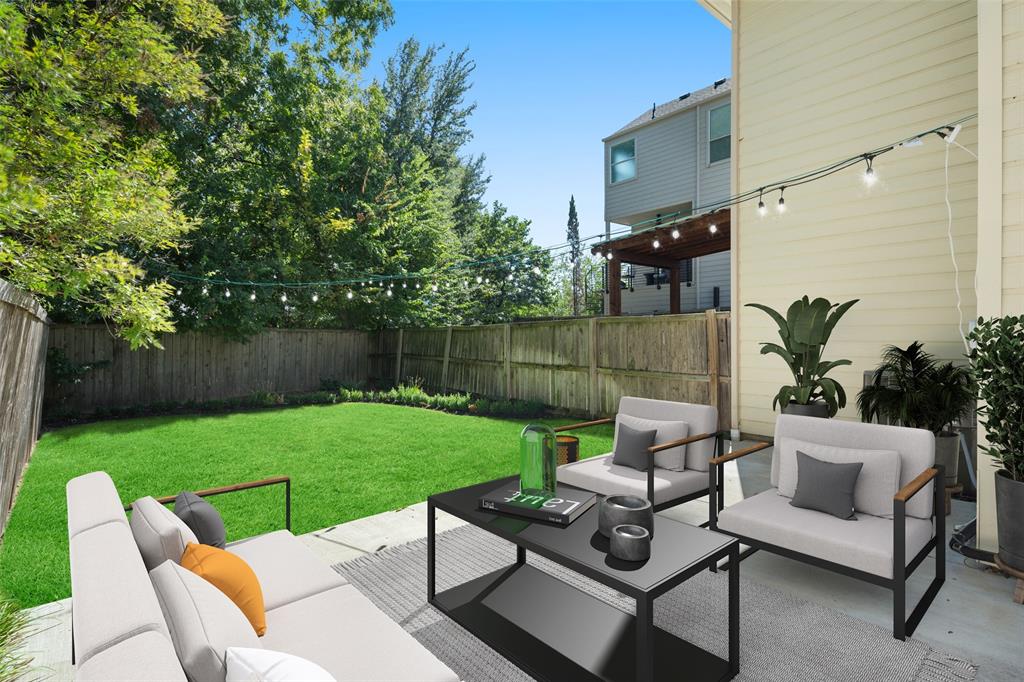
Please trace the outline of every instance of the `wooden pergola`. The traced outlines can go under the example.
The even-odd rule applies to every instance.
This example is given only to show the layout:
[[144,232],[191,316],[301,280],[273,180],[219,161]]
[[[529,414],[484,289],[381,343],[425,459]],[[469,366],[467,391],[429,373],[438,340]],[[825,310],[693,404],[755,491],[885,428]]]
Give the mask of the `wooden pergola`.
[[[712,212],[665,222],[652,228],[598,244],[592,248],[592,253],[607,257],[609,253],[613,256],[607,262],[609,301],[608,314],[612,316],[621,315],[621,283],[623,262],[666,269],[670,272],[670,313],[681,313],[680,274],[679,263],[684,260],[726,251],[731,248],[730,209],[724,208]],[[678,237],[673,237],[673,232],[678,232]]]

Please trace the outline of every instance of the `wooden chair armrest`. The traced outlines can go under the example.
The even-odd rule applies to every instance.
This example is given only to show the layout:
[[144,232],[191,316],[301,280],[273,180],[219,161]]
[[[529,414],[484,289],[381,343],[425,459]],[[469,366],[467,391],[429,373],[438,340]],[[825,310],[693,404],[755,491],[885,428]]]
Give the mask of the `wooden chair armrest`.
[[605,418],[596,420],[561,426],[553,428],[553,431],[560,432],[572,430],[604,424],[614,423],[615,417]]
[[[280,484],[285,484],[285,523],[286,529],[291,530],[291,481],[289,476],[278,476],[259,480],[194,491],[197,496],[201,498],[245,490]],[[173,503],[176,499],[176,494],[162,497],[155,498],[157,502],[164,505]],[[131,511],[131,504],[123,506],[125,511]]]
[[900,489],[894,496],[894,502],[906,502],[918,492],[930,481],[938,475],[938,469],[934,468],[928,468],[907,484]]
[[709,461],[711,465],[715,465],[722,464],[765,449],[772,446],[772,443],[761,442],[754,445],[737,451],[733,451],[717,457],[711,458]]
[[661,451],[715,437],[719,434],[715,433],[706,433],[698,435],[669,441],[661,444],[653,445],[648,448],[648,452],[653,454]]

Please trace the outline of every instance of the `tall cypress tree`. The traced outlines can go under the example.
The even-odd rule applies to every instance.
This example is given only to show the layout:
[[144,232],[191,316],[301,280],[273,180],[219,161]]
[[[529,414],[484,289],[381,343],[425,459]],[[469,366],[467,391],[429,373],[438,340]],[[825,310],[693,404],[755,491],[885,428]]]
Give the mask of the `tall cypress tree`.
[[581,277],[581,259],[582,255],[579,231],[579,222],[574,198],[572,194],[570,198],[567,226],[567,241],[570,247],[570,258],[572,266],[572,301],[573,317],[579,317],[581,305],[583,295]]

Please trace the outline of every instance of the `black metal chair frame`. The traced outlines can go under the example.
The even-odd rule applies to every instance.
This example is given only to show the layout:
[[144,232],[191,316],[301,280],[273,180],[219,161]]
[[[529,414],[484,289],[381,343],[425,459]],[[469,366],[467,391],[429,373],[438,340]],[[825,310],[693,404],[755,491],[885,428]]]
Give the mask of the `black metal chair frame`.
[[[672,448],[713,438],[716,438],[716,451],[720,457],[724,451],[724,432],[720,431],[713,433],[706,433],[670,441],[649,447],[648,452],[652,458],[647,469],[647,498],[651,503],[655,512],[670,508],[686,502],[701,498],[710,494],[710,488],[701,489],[676,498],[672,498],[657,504],[654,503],[654,473],[653,458],[654,454]],[[553,431],[562,432],[606,424],[614,424],[616,420],[612,417],[557,427]],[[722,493],[720,481],[718,494]]]
[[[724,509],[723,489],[724,463],[769,447],[769,442],[743,450],[719,456],[711,460],[709,468],[710,512],[709,529],[735,537],[749,547],[738,556],[740,561],[761,549],[886,588],[893,592],[893,637],[903,641],[914,632],[945,580],[945,506],[943,488],[939,483],[943,480],[943,466],[935,465],[927,469],[896,493],[893,500],[893,577],[888,578],[792,550],[717,527],[718,513]],[[933,480],[933,537],[908,563],[904,563],[906,552],[905,536],[906,502]],[[935,577],[908,617],[906,613],[906,582],[933,548],[935,552]]]

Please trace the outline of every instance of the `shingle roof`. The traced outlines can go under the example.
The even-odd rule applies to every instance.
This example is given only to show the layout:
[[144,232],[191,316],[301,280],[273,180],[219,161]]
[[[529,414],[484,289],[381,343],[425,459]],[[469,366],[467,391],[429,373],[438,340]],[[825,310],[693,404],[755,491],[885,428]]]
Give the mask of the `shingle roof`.
[[656,106],[653,112],[649,109],[609,136],[605,140],[616,137],[624,133],[655,122],[668,115],[692,108],[705,101],[731,91],[731,78],[724,78],[711,85],[693,92],[685,94],[668,102]]

